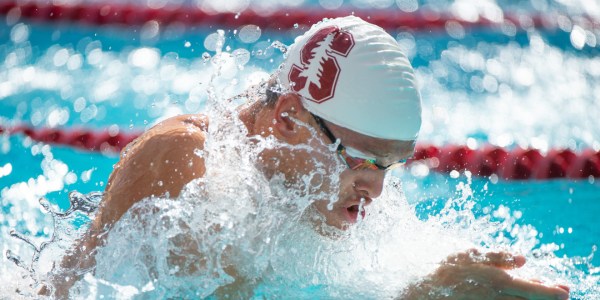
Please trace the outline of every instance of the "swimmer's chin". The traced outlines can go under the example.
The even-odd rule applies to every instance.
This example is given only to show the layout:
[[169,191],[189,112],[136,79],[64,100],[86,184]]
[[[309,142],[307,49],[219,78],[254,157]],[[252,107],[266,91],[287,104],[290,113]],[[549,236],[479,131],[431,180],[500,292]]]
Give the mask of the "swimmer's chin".
[[338,226],[334,226],[326,223],[326,217],[319,212],[314,205],[310,205],[310,206],[306,208],[302,214],[301,218],[301,222],[304,222],[315,231],[315,232],[324,237],[335,239],[343,237],[347,232],[350,228],[352,224],[344,222]]
[[353,225],[345,223],[340,226],[334,226],[323,223],[316,225],[314,225],[314,229],[317,233],[323,237],[333,240],[338,240],[343,239],[347,237],[350,231],[349,230]]

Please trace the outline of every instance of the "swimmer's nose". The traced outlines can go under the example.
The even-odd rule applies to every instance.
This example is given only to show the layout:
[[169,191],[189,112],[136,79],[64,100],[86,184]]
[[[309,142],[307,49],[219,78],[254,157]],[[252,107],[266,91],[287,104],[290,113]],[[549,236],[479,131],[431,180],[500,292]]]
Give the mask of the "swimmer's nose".
[[361,174],[356,177],[354,183],[354,189],[362,196],[370,198],[374,198],[378,197],[381,193],[383,188],[383,183],[385,175],[385,171],[375,170],[366,170],[361,172]]

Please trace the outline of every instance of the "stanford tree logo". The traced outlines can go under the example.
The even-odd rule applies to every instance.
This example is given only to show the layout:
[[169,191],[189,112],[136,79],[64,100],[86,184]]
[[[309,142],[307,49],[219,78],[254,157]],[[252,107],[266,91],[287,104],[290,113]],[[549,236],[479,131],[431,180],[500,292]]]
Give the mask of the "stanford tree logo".
[[317,31],[308,41],[301,50],[301,66],[294,64],[291,68],[288,78],[293,84],[292,89],[304,95],[308,99],[320,103],[330,99],[334,96],[338,78],[342,70],[338,64],[337,57],[347,57],[354,45],[354,40],[352,35],[348,32],[343,31],[335,26],[328,26]]

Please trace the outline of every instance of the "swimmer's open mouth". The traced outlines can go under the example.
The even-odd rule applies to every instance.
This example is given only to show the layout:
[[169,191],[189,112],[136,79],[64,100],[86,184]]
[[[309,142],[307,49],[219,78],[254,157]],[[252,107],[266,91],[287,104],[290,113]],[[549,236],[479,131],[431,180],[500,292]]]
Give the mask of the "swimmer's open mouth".
[[362,218],[364,218],[366,214],[364,208],[363,208],[361,212],[359,205],[353,205],[346,208],[348,213],[349,219],[349,220],[351,223],[355,223],[356,222],[358,218],[358,214],[360,213]]

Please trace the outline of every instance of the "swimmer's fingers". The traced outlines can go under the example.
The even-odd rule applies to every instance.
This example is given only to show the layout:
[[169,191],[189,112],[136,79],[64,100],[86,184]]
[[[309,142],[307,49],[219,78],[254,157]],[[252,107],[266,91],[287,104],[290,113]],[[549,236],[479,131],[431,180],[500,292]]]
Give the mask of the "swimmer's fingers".
[[570,287],[569,287],[565,285],[560,284],[555,286],[567,292],[568,293],[570,293]]
[[512,278],[507,284],[500,288],[500,295],[506,296],[519,297],[532,300],[569,299],[569,292],[558,286],[552,287],[526,280],[516,278]]
[[[446,264],[450,265],[470,267],[472,271],[471,275],[479,274],[488,278],[488,282],[493,283],[501,282],[509,287],[507,291],[511,292],[507,296],[525,297],[527,299],[567,299],[570,291],[569,287],[564,285],[558,285],[553,287],[545,286],[538,280],[530,280],[514,279],[510,277],[506,281],[504,270],[519,268],[525,264],[526,260],[524,256],[516,255],[506,252],[490,252],[483,254],[476,249],[470,249],[466,251],[451,256],[446,260]],[[488,269],[483,266],[493,267],[498,269]],[[514,292],[521,291],[521,294]]]
[[[558,284],[554,286],[557,287],[567,292],[568,294],[570,291],[570,287],[560,284]],[[536,283],[542,284],[542,281],[538,279],[529,279],[529,281]]]
[[480,262],[483,264],[503,269],[513,269],[522,267],[526,261],[525,257],[520,255],[514,255],[507,252],[490,252],[485,254],[485,259]]
[[[549,300],[568,299],[568,291],[558,286],[554,287],[546,286],[538,282],[524,280],[512,277],[504,269],[482,263],[471,263],[466,264],[446,263],[441,265],[436,271],[421,282],[408,288],[405,294],[400,299],[497,299],[501,300],[518,299]],[[470,260],[460,255],[454,255],[451,259],[469,261]],[[448,292],[452,294],[448,297]]]
[[482,265],[473,265],[469,267],[471,276],[479,285],[487,286],[493,290],[495,295],[492,299],[503,299],[502,297],[509,299],[517,299],[540,300],[566,300],[569,296],[569,292],[557,286],[553,287],[544,285],[539,282],[532,281],[515,278],[511,276],[503,270],[495,267]]
[[475,263],[481,260],[481,253],[476,249],[473,248],[466,251],[451,255],[445,260],[445,263],[459,265],[465,265]]

